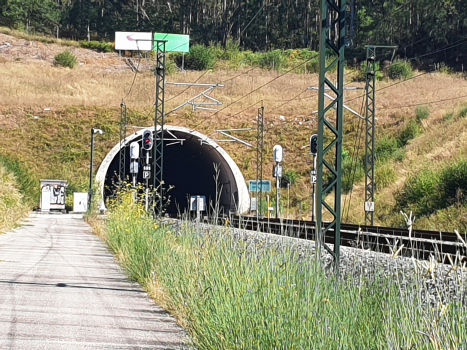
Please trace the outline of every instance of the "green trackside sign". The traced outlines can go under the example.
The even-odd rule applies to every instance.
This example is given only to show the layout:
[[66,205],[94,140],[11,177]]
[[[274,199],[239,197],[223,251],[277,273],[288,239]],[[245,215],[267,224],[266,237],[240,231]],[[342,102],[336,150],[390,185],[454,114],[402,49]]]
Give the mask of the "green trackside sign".
[[174,34],[160,33],[154,33],[154,51],[158,50],[157,49],[157,40],[167,40],[165,47],[165,52],[181,52],[185,53],[189,52],[189,35]]

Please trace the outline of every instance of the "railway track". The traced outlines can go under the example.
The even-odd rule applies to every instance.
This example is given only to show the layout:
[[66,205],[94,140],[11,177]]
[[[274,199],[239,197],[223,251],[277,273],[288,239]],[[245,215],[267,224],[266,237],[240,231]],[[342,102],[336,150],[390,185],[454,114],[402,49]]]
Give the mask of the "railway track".
[[[449,263],[458,263],[467,262],[467,251],[466,236],[462,237],[455,233],[401,228],[346,224],[341,224],[341,245],[351,247],[359,248],[401,256],[412,257],[428,261],[432,255],[438,262]],[[292,237],[307,240],[315,240],[315,222],[311,221],[286,219],[264,219],[246,216],[232,216],[228,222],[232,227],[261,232]],[[325,238],[326,244],[334,244],[333,228]],[[226,225],[226,218],[218,218],[218,224]]]

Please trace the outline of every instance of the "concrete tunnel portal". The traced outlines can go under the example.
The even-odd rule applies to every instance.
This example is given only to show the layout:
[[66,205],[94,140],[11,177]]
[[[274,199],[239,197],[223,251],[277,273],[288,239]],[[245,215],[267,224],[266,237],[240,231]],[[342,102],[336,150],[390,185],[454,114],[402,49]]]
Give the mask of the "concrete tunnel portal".
[[[189,210],[189,197],[199,195],[206,197],[208,214],[217,203],[221,212],[226,214],[230,212],[241,213],[248,211],[250,199],[245,180],[240,170],[231,157],[215,142],[206,136],[194,130],[182,127],[165,125],[164,130],[164,156],[163,173],[164,187],[174,186],[167,194],[170,198],[170,203],[166,209],[166,213],[170,215],[183,214]],[[98,170],[96,180],[100,187],[104,204],[112,196],[118,176],[120,163],[120,144],[117,144],[105,157]],[[130,164],[130,156],[129,147],[131,142],[141,142],[144,130],[154,130],[154,127],[149,127],[126,137],[125,146],[122,150],[125,152],[125,174],[131,183]],[[137,178],[137,182],[144,184],[147,182],[143,179],[142,166],[146,161],[141,159]],[[215,179],[216,175],[215,164],[219,166],[217,185]],[[150,185],[153,179],[151,174]]]

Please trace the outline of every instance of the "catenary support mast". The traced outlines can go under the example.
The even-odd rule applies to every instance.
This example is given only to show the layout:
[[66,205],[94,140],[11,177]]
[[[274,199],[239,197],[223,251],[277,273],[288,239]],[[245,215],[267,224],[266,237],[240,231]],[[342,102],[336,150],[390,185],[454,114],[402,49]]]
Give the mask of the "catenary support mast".
[[165,78],[165,65],[166,51],[165,53],[166,40],[155,40],[156,50],[156,65],[155,69],[156,81],[155,106],[154,133],[154,139],[153,156],[154,160],[153,195],[154,215],[159,217],[163,216],[164,194],[163,169],[164,144],[164,100]]
[[[317,181],[317,198],[316,233],[318,257],[322,246],[333,256],[335,269],[339,266],[340,247],[341,199],[342,155],[343,131],[344,54],[345,42],[345,0],[321,0],[320,5],[321,10],[320,55],[319,91],[318,114],[318,136]],[[334,248],[332,249],[325,243],[325,238],[330,232],[334,232]],[[332,99],[327,105],[325,99],[325,88],[330,88]],[[323,222],[325,218],[329,223],[324,227]],[[338,79],[335,83],[329,79]],[[330,77],[332,71],[334,78]]]

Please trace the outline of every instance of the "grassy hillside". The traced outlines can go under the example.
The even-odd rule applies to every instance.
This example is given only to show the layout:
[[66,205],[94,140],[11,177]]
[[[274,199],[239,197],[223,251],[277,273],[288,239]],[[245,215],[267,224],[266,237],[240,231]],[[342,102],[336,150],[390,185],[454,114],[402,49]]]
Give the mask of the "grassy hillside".
[[[97,126],[106,132],[96,142],[96,166],[118,141],[121,98],[129,108],[130,126],[148,126],[153,124],[154,76],[150,69],[153,63],[150,59],[140,61],[140,73],[134,74],[115,53],[100,53],[72,47],[80,65],[73,69],[54,67],[52,63],[54,54],[65,49],[58,44],[37,42],[0,34],[0,44],[8,39],[17,46],[6,54],[0,51],[0,87],[2,102],[0,107],[1,153],[4,158],[17,163],[37,181],[28,185],[29,191],[38,203],[38,178],[58,178],[70,181],[69,192],[86,190],[88,180],[90,129]],[[216,88],[211,95],[223,103],[218,112],[192,111],[189,106],[172,113],[172,109],[203,91],[201,87],[166,85],[166,123],[188,127],[216,138],[215,129],[252,127],[251,131],[233,133],[254,145],[257,109],[263,104],[266,118],[264,175],[267,179],[271,173],[273,145],[281,144],[285,150],[284,169],[297,178],[290,191],[290,209],[287,191],[283,191],[284,213],[294,216],[309,217],[311,190],[309,175],[311,158],[307,155],[309,138],[317,130],[316,115],[311,113],[317,109],[317,92],[306,89],[318,84],[318,75],[281,72],[248,67],[232,69],[230,65],[221,60],[213,70],[176,72],[167,76],[167,82],[221,83],[225,86]],[[415,72],[415,78],[406,81],[378,80],[376,93],[378,150],[376,209],[376,223],[384,225],[403,225],[401,211],[414,209],[412,204],[403,207],[396,201],[410,177],[427,168],[439,171],[466,158],[466,100],[467,82],[464,76],[438,72],[432,73]],[[364,150],[364,125],[358,117],[346,112],[344,143],[344,182],[348,184],[355,178],[354,190],[343,195],[344,222],[363,223],[363,171],[361,167]],[[465,229],[464,193],[458,193],[458,201],[446,201],[446,206],[415,220],[415,226],[436,229]],[[238,164],[246,179],[254,179],[256,172],[256,150],[241,145],[225,143],[221,144]],[[362,114],[362,90],[346,91],[345,104]],[[365,87],[362,82],[354,81],[360,73],[349,67],[346,71],[347,86]]]

